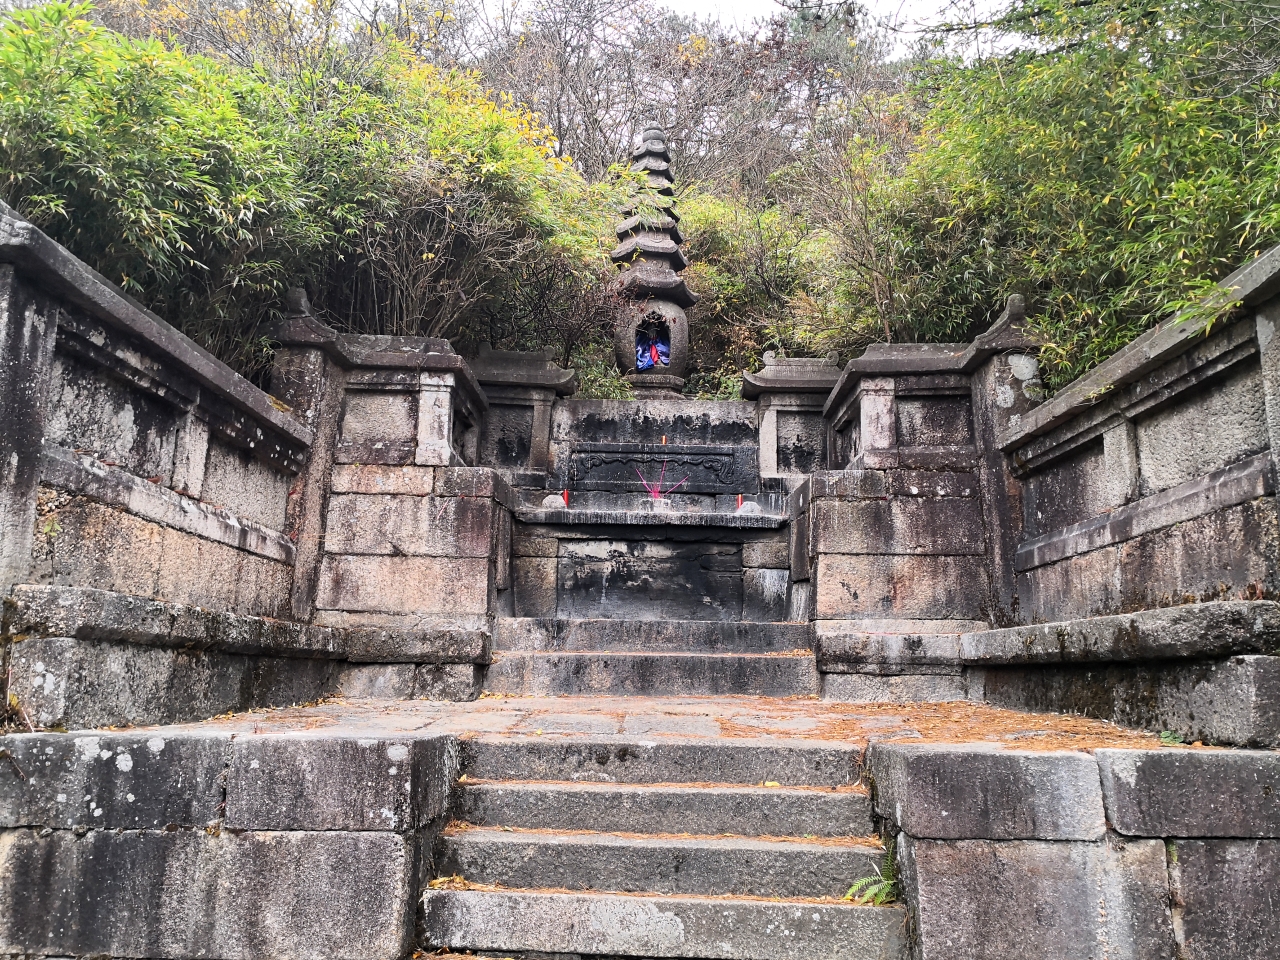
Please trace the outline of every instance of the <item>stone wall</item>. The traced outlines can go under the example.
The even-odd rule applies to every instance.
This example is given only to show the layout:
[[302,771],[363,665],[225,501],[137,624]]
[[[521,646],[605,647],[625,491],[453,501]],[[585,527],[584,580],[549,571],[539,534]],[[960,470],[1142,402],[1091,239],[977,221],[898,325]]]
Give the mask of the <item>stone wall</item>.
[[1073,960],[1105,956],[1158,958],[1264,958],[1280,951],[1280,912],[1269,892],[1280,868],[1280,820],[1275,797],[1280,785],[1280,760],[1270,751],[1226,751],[1099,749],[1092,753],[1019,750],[995,746],[887,743],[872,746],[867,763],[883,834],[895,838],[900,891],[909,906],[916,959],[1024,957]]
[[282,327],[271,396],[247,382],[6,209],[0,211],[0,450],[9,466],[0,477],[0,594],[6,594],[2,651],[14,693],[31,721],[48,727],[191,720],[235,709],[312,700],[329,693],[470,697],[488,654],[491,616],[509,600],[510,489],[490,470],[474,468],[486,399],[467,366],[443,340],[339,336],[313,319],[303,297]]

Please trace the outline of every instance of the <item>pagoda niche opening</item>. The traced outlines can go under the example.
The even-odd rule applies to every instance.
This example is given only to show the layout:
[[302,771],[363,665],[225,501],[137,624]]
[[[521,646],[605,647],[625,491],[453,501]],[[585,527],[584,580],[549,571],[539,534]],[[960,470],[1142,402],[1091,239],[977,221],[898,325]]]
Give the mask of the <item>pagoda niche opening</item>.
[[663,370],[671,365],[671,329],[665,317],[655,311],[649,311],[636,327],[635,342],[636,368],[637,372],[649,370]]

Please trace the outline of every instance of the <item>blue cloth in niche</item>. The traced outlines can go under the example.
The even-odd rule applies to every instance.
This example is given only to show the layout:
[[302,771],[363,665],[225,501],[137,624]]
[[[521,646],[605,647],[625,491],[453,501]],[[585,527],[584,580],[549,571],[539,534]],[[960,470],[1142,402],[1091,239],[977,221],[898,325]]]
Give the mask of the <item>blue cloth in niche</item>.
[[663,366],[669,365],[670,359],[670,337],[669,330],[664,327],[652,333],[643,329],[637,330],[636,339],[636,371],[642,371],[650,369],[659,363]]

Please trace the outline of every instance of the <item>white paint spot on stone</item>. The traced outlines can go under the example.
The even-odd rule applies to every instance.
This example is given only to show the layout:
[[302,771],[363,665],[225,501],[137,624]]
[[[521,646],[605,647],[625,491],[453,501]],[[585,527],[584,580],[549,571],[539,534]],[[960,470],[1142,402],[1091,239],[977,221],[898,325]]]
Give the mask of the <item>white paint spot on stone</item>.
[[376,739],[365,738],[356,739],[359,747],[368,748],[376,746],[378,742]]
[[385,820],[392,821],[395,819],[393,810],[384,807],[380,810],[380,814]]
[[407,759],[409,754],[408,746],[401,744],[392,744],[387,747],[386,753],[389,759],[395,761],[403,761]]
[[84,738],[76,738],[74,742],[76,748],[81,754],[83,760],[90,761],[97,757],[100,745],[100,738],[94,737],[86,737]]
[[127,793],[126,798],[127,802],[131,803],[135,801],[135,796],[131,793]]
[[100,807],[93,808],[93,816],[96,818],[102,816],[104,810]]
[[61,803],[65,803],[67,799],[66,794],[62,793],[56,795],[56,802]]
[[260,769],[260,762],[255,759],[250,762],[249,769]]
[[130,754],[122,751],[116,757],[115,764],[118,769],[123,772],[129,772],[133,766],[132,758]]
[[98,755],[102,760],[106,760],[111,758],[113,754],[111,750],[101,750]]
[[396,775],[399,769],[395,766],[391,766],[387,772],[391,775]]
[[158,754],[163,750],[166,745],[166,741],[162,738],[156,737],[148,740],[146,745],[149,751],[153,754]]
[[39,673],[43,673],[46,668],[42,661],[37,661],[34,665],[34,670]]
[[1007,357],[1010,370],[1014,377],[1022,381],[1032,380],[1038,377],[1038,364],[1036,358],[1032,356],[1017,354],[1012,354]]
[[995,400],[997,407],[1004,409],[1008,409],[1012,407],[1016,400],[1016,394],[1012,386],[1006,384],[1002,384],[997,388]]

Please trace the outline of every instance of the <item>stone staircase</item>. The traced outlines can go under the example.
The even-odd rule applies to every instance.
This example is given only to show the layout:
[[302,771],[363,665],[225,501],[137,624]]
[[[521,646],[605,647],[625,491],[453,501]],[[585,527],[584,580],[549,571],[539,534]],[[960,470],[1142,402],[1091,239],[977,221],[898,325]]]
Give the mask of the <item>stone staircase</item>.
[[425,946],[494,956],[689,957],[741,960],[887,960],[904,955],[905,914],[900,908],[856,906],[839,900],[854,880],[878,872],[883,851],[873,832],[869,796],[858,783],[859,748],[774,739],[690,737],[657,742],[611,737],[539,738],[483,735],[463,741],[463,775],[455,800],[455,820],[438,841],[435,872],[440,877],[424,895]]
[[683,620],[569,620],[514,618],[495,621],[492,658],[484,688],[491,693],[522,696],[591,695],[627,696],[744,695],[779,697],[817,695],[820,685],[813,645],[813,627],[808,623],[726,622]]

